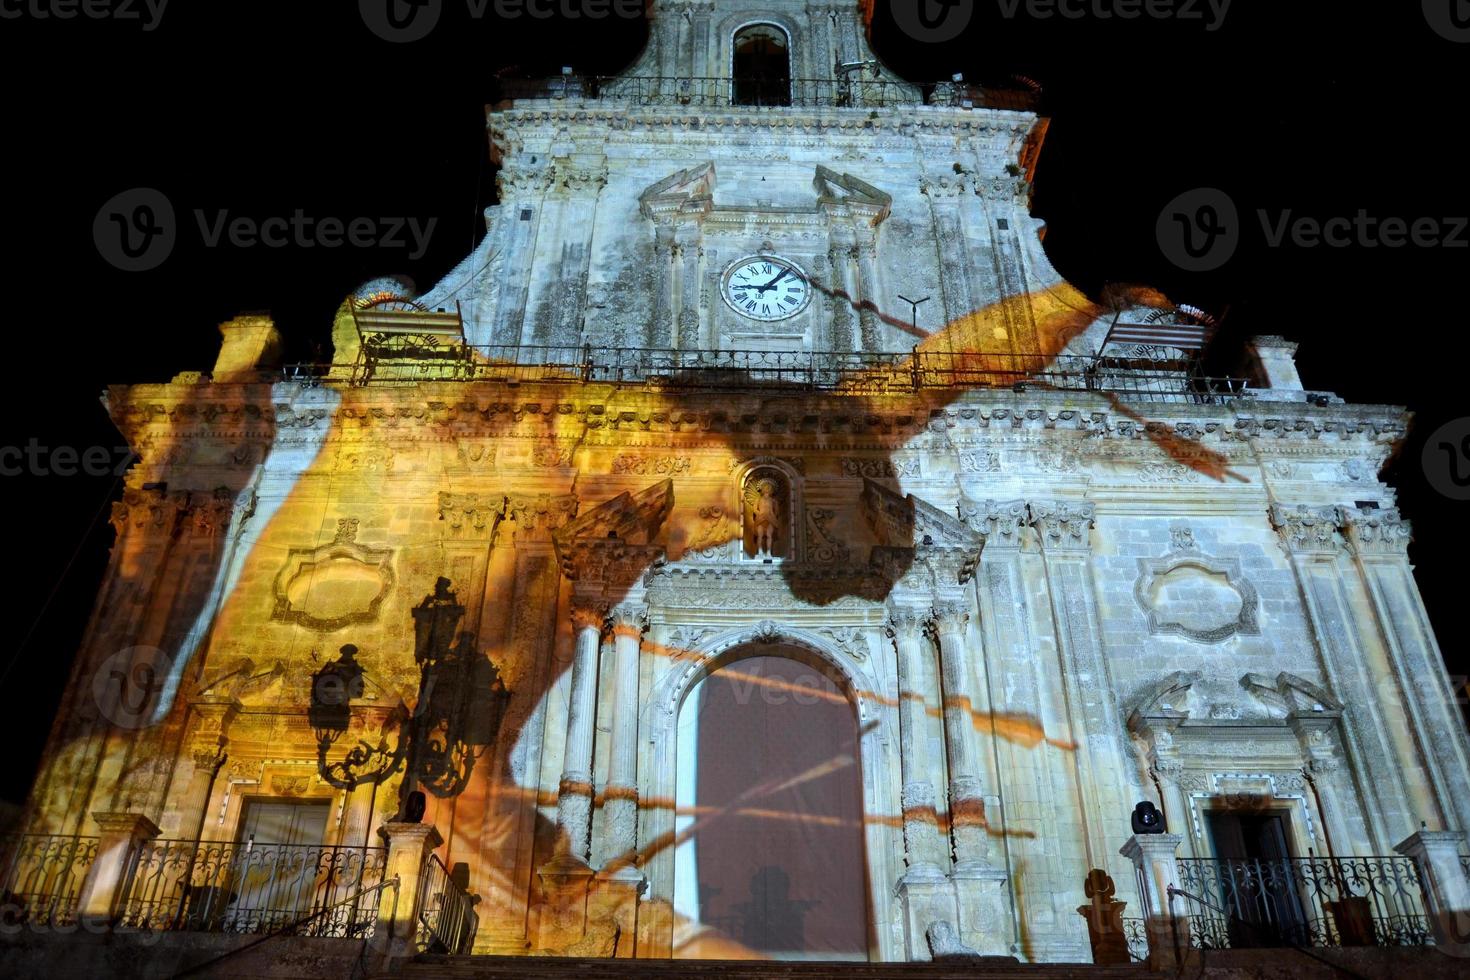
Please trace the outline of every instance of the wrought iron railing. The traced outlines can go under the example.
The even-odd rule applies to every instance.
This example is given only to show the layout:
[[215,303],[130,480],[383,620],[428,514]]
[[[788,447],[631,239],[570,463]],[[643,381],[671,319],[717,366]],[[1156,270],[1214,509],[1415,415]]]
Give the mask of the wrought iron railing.
[[475,900],[448,870],[437,855],[431,855],[422,872],[418,918],[417,946],[420,951],[454,955],[467,953],[470,949],[478,926],[478,916],[474,909]]
[[1417,946],[1434,942],[1422,885],[1415,862],[1405,857],[1313,858],[1229,860],[1183,858],[1178,861],[1181,891],[1204,899],[1208,907],[1190,901],[1188,918],[1193,946],[1209,949],[1284,946],[1311,947],[1356,946]]
[[1123,917],[1122,922],[1124,935],[1130,958],[1137,961],[1147,961],[1149,953],[1148,934],[1145,920],[1141,918],[1133,918]]
[[76,922],[82,884],[97,854],[99,838],[89,836],[34,834],[19,834],[6,837],[0,844],[0,906],[0,924],[11,925],[34,923],[53,925],[68,925]]
[[[323,909],[327,912],[306,922],[299,932],[304,935],[361,938],[372,936],[378,916],[376,893],[370,889],[382,882],[387,850],[378,847],[268,844],[173,840],[158,840],[142,845],[121,902],[121,922],[130,927],[152,930],[180,930],[248,934],[269,933]],[[355,894],[363,897],[356,901],[346,901]]]
[[313,385],[331,377],[359,385],[387,385],[439,381],[637,385],[662,390],[776,388],[865,394],[940,389],[976,389],[1053,390],[1115,394],[1129,401],[1215,404],[1252,394],[1244,379],[1204,377],[1185,362],[1157,362],[1069,355],[984,354],[938,351],[899,353],[643,349],[631,348],[478,346],[467,348],[468,356],[448,362],[440,359],[375,364],[370,372],[362,365],[287,365],[282,372],[282,380]]
[[644,106],[723,107],[875,108],[923,105],[1036,112],[1040,99],[1039,92],[1027,87],[978,85],[948,81],[916,83],[858,76],[820,79],[764,79],[756,81],[711,77],[642,76],[638,77],[571,75],[547,79],[505,79],[500,82],[500,100],[609,100]]

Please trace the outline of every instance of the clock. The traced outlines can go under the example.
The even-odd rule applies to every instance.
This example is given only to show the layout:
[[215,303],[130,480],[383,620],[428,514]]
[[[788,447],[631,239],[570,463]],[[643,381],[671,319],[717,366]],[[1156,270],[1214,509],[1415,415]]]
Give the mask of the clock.
[[721,291],[726,303],[739,314],[750,319],[766,322],[785,320],[804,311],[811,301],[812,286],[804,271],[795,262],[773,255],[760,255],[739,260],[730,266],[723,278]]

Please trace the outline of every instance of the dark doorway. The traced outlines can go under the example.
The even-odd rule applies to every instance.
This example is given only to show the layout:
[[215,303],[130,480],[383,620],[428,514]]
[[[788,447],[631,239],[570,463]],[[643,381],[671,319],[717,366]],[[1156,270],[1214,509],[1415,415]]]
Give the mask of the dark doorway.
[[1205,810],[1208,830],[1219,866],[1220,886],[1216,897],[1228,913],[1226,925],[1230,946],[1239,948],[1311,945],[1307,913],[1301,899],[1300,877],[1290,849],[1291,829],[1289,814],[1281,810],[1264,809],[1247,811]]
[[733,104],[748,106],[791,106],[791,60],[787,36],[781,29],[771,25],[752,25],[737,32],[734,39],[733,70]]
[[700,822],[693,851],[701,920],[758,957],[778,959],[868,959],[868,912],[863,805],[856,712],[847,696],[821,670],[795,659],[773,655],[740,660],[712,674],[683,708],[697,710],[697,768],[693,781]]

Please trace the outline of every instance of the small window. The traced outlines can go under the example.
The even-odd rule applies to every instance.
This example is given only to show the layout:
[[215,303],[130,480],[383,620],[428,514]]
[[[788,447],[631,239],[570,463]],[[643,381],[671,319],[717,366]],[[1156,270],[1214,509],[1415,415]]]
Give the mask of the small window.
[[791,106],[791,62],[788,39],[784,31],[773,25],[753,25],[741,29],[734,37],[732,76],[732,100],[734,105],[753,106]]
[[1000,218],[997,223],[998,229],[1001,230],[1009,230],[1009,220],[1006,218]]
[[532,218],[533,210],[529,208],[521,209],[520,216],[520,221],[529,222]]

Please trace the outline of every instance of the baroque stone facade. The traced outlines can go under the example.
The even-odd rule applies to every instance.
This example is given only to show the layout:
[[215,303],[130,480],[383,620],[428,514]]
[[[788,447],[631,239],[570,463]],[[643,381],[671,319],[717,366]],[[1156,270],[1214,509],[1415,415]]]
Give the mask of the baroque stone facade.
[[[141,813],[171,839],[237,840],[251,799],[329,800],[325,841],[368,845],[396,812],[401,766],[379,783],[338,779],[347,748],[391,742],[426,698],[415,625],[432,597],[464,606],[455,642],[494,665],[508,702],[451,792],[427,796],[445,866],[467,865],[481,952],[687,956],[688,928],[676,904],[680,712],[699,681],[765,649],[805,658],[846,693],[859,724],[863,854],[866,872],[871,960],[929,959],[938,946],[1039,961],[1089,961],[1084,885],[1097,867],[1137,906],[1134,869],[1120,854],[1135,801],[1160,803],[1187,856],[1213,854],[1206,815],[1248,800],[1289,812],[1293,850],[1382,855],[1421,826],[1456,832],[1470,826],[1470,750],[1406,554],[1410,528],[1377,474],[1407,432],[1404,410],[1306,399],[1284,341],[1260,339],[1255,397],[1202,397],[1182,379],[1166,398],[991,379],[1001,362],[1031,371],[1101,348],[1113,313],[1089,302],[1051,269],[1027,197],[1045,120],[913,87],[868,64],[863,5],[851,0],[658,0],[648,52],[595,95],[564,84],[496,107],[488,121],[501,184],[483,245],[415,305],[458,312],[480,374],[282,379],[257,363],[271,325],[255,317],[229,322],[214,374],[109,389],[107,408],[140,457],[114,510],[115,549],[27,817],[35,832],[97,834],[98,814]],[[650,79],[731,80],[731,44],[753,22],[780,28],[797,78],[866,81],[829,102],[758,108],[647,87]],[[749,360],[718,385],[678,386],[650,355],[617,380],[562,369],[635,351],[853,355],[834,379],[794,386]],[[744,317],[728,299],[728,269],[751,256],[802,270],[813,295],[800,312],[775,322]],[[320,749],[313,680],[347,643],[364,671],[339,741]],[[923,354],[976,358],[974,384],[925,385]],[[338,366],[361,358],[350,301],[337,321]],[[898,295],[937,297],[929,327],[905,321]]]

